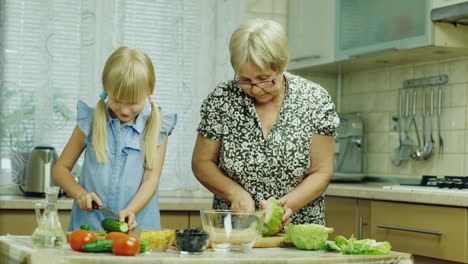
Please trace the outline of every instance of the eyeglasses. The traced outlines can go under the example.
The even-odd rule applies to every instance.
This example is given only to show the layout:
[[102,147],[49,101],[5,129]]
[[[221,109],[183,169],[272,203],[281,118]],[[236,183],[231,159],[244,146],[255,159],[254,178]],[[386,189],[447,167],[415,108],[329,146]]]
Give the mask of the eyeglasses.
[[244,90],[247,90],[253,88],[253,86],[255,86],[261,89],[264,89],[269,88],[275,85],[277,77],[275,75],[275,78],[271,80],[258,82],[256,83],[242,83],[238,81],[237,82],[238,87]]

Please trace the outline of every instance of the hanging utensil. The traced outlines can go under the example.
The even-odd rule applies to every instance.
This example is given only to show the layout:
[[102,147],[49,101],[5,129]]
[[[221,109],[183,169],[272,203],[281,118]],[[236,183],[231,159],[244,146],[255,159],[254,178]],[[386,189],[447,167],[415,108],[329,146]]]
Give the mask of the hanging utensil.
[[422,145],[424,148],[427,142],[426,141],[426,90],[423,86],[423,94],[421,102],[422,110]]
[[404,161],[409,159],[414,144],[409,135],[409,129],[411,124],[410,120],[409,107],[410,97],[410,93],[407,89],[405,96],[405,122],[408,124],[405,124],[404,128],[404,132],[405,136],[403,140],[403,144],[401,149],[400,152],[400,157],[401,161]]
[[421,143],[419,132],[416,120],[417,97],[417,90],[414,90],[413,93],[412,108],[413,106],[412,116],[411,121],[414,126],[418,144],[416,149],[411,155],[412,158],[418,160],[423,160],[424,158],[424,147]]
[[403,122],[403,92],[400,90],[398,90],[398,146],[393,150],[392,155],[392,162],[393,166],[399,166],[401,163],[400,155],[400,151],[403,145],[403,141],[401,133],[403,129],[402,130]]
[[434,92],[433,87],[431,87],[430,98],[429,120],[430,121],[429,123],[430,137],[424,148],[424,159],[427,160],[431,155],[432,154],[435,143],[433,136],[433,125],[434,105]]
[[442,154],[443,154],[444,144],[443,139],[441,135],[441,127],[440,123],[441,107],[442,99],[441,101],[442,95],[442,90],[440,84],[438,87],[438,101],[437,120],[437,124],[439,147],[439,155]]

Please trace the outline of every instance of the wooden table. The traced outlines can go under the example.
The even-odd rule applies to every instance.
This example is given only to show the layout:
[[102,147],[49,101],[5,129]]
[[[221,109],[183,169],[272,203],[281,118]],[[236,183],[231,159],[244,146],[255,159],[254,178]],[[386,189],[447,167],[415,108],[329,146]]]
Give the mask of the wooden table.
[[153,251],[145,253],[132,257],[116,256],[111,253],[82,253],[71,250],[68,244],[62,249],[48,250],[32,248],[31,240],[29,236],[0,236],[0,263],[41,264],[49,264],[64,263],[68,264],[115,263],[151,263],[161,264],[172,263],[176,264],[181,263],[206,263],[210,264],[219,263],[227,264],[234,263],[251,263],[266,264],[295,263],[299,264],[306,263],[378,263],[412,264],[414,263],[411,255],[406,253],[392,252],[388,255],[377,256],[361,255],[344,255],[337,253],[332,253],[321,251],[307,251],[294,248],[255,248],[248,252],[226,252],[206,251],[198,255],[183,255],[176,252],[161,252]]

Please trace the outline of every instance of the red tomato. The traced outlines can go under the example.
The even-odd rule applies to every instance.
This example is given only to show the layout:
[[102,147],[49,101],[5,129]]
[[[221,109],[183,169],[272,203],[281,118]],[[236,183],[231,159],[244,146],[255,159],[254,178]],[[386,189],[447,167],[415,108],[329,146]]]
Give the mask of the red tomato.
[[112,245],[112,252],[116,255],[129,256],[133,256],[137,254],[139,252],[140,248],[140,242],[135,238],[131,236],[126,236],[128,237],[122,237],[115,239]]
[[109,232],[105,237],[106,240],[115,240],[122,237],[127,237],[130,235],[124,234],[126,233],[116,232]]
[[81,251],[82,246],[86,244],[94,241],[97,240],[96,236],[92,232],[85,230],[79,229],[81,230],[76,230],[71,233],[69,240],[70,246],[73,250],[80,251]]

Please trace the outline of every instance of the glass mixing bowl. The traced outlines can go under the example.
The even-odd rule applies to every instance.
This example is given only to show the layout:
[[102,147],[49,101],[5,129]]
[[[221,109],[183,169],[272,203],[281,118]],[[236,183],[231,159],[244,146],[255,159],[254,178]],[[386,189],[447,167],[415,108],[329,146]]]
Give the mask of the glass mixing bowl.
[[264,212],[262,211],[251,212],[241,211],[217,210],[203,210],[200,211],[203,229],[210,234],[210,239],[212,248],[217,251],[247,251],[251,249],[259,236],[264,220]]

